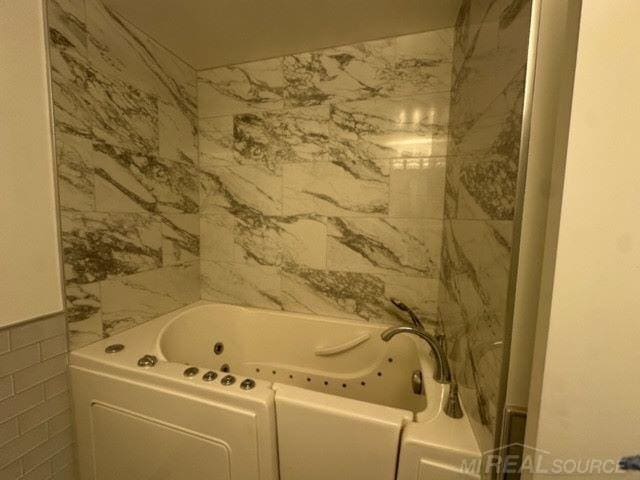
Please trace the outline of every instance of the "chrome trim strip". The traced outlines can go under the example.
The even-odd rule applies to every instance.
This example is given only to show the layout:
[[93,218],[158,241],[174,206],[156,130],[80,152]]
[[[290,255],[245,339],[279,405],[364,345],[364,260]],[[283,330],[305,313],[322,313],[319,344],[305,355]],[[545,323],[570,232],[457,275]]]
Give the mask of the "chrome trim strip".
[[541,5],[542,0],[533,0],[531,10],[531,17],[527,61],[520,144],[517,186],[513,226],[511,261],[507,294],[507,302],[505,315],[501,369],[501,375],[496,408],[496,421],[494,429],[494,448],[500,447],[502,438],[501,434],[504,416],[510,360],[512,335],[514,319],[515,302],[523,213],[528,161],[533,95],[535,80],[535,70],[537,58],[537,46],[539,34]]
[[58,175],[57,142],[56,140],[53,90],[51,52],[49,38],[49,13],[47,0],[41,0],[43,19],[45,53],[47,80],[49,106],[50,128],[52,155],[53,187],[54,187],[54,202],[58,242],[58,253],[62,309],[59,313],[63,313],[65,318],[67,343],[68,350],[70,351],[70,340],[68,324],[66,321],[67,317],[67,311],[65,285],[63,249],[62,244],[60,194]]

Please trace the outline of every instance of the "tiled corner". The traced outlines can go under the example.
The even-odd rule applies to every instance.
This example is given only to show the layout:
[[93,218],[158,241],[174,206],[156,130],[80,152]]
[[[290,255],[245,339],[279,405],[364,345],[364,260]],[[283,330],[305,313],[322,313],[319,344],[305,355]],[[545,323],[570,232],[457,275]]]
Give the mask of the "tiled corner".
[[[60,205],[66,304],[71,348],[78,348],[186,302],[199,298],[198,274],[194,266],[199,260],[199,236],[200,186],[198,171],[197,78],[194,70],[98,0],[47,0]],[[167,281],[171,270],[180,272],[179,277],[192,267],[176,298],[166,299],[171,295]],[[45,347],[53,359],[56,345],[52,342]],[[134,309],[135,299],[147,302],[144,308]],[[113,291],[119,291],[122,297],[114,300]]]

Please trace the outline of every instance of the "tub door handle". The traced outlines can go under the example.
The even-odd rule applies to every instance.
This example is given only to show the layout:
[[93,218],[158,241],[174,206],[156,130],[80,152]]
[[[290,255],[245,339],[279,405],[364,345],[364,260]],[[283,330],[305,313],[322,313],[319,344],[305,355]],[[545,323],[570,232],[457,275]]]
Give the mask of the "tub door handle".
[[336,345],[325,347],[317,347],[315,350],[315,356],[329,356],[339,354],[350,350],[367,341],[370,337],[370,333],[365,333],[357,337],[346,342]]

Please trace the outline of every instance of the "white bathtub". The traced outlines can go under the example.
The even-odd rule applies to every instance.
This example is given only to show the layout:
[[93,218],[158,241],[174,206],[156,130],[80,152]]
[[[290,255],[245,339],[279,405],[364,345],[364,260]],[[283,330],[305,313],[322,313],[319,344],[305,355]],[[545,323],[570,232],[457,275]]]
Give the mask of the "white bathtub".
[[[333,480],[442,480],[477,477],[463,473],[460,467],[480,457],[466,418],[454,421],[441,412],[447,388],[432,380],[433,364],[425,344],[411,336],[398,335],[386,343],[379,338],[385,325],[200,302],[71,353],[70,359],[81,479],[134,479]],[[411,378],[416,371],[422,372],[424,392],[414,394]],[[137,361],[146,354],[158,358],[154,366],[140,367]],[[124,350],[106,354],[106,346],[124,344]]]

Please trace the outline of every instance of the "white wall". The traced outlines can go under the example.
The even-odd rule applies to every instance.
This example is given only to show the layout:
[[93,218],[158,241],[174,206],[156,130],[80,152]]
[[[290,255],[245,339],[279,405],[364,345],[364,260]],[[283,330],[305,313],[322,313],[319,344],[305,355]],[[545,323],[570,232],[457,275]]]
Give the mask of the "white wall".
[[530,411],[527,443],[550,452],[550,457],[582,459],[595,458],[616,460],[623,456],[640,453],[640,383],[637,376],[640,363],[640,121],[640,63],[636,54],[640,49],[640,3],[636,0],[585,0],[582,7],[577,60],[562,197],[550,203],[557,216],[551,210],[540,307],[539,329],[529,407]]
[[60,268],[58,250],[51,127],[42,0],[0,0],[0,327],[24,320],[61,311],[62,307]]

